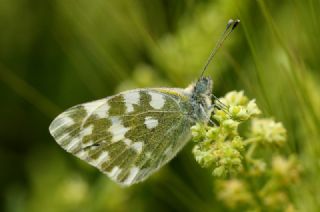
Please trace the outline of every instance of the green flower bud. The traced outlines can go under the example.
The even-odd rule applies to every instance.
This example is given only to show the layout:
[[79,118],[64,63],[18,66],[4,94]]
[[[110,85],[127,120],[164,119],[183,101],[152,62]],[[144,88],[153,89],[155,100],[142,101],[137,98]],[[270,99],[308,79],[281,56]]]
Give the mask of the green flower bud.
[[226,171],[224,166],[220,166],[214,169],[212,174],[214,175],[212,176],[221,177],[226,175]]
[[206,131],[205,126],[198,123],[197,124],[191,127],[191,133],[193,137],[193,140],[197,142],[202,140],[204,139],[206,135]]
[[205,134],[206,138],[207,138],[211,140],[216,140],[220,132],[220,128],[218,127],[212,127],[206,132],[206,136]]
[[234,158],[231,160],[231,164],[237,167],[241,166],[241,162],[242,162],[240,158]]
[[193,153],[197,162],[203,167],[209,167],[214,161],[214,155],[209,151],[205,151],[201,149],[199,145],[196,145],[193,149]]
[[222,126],[228,130],[230,131],[228,132],[232,132],[236,130],[239,124],[240,123],[231,119],[229,119],[224,121],[223,120]]
[[249,115],[250,116],[255,116],[261,114],[261,112],[257,105],[255,101],[255,99],[254,99],[250,101],[249,102],[247,105],[247,112]]
[[249,114],[247,112],[246,108],[242,106],[230,106],[229,111],[232,117],[237,120],[241,120],[243,121],[248,119],[249,118]]
[[244,150],[244,146],[242,138],[239,136],[235,136],[231,142],[232,147],[240,151],[243,151]]
[[228,113],[227,115],[223,110],[221,110],[215,109],[213,116],[214,119],[220,123],[225,120],[229,119]]

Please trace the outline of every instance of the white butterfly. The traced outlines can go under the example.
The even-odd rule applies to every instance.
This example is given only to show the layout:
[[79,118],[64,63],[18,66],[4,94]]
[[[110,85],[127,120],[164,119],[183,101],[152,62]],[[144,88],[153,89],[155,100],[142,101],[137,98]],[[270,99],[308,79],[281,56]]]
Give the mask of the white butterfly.
[[153,88],[132,90],[102,99],[72,107],[61,114],[52,122],[49,128],[51,134],[62,148],[95,167],[121,185],[130,185],[142,181],[172,159],[191,138],[190,127],[196,123],[201,122],[206,123],[210,120],[211,112],[213,108],[212,100],[212,80],[208,77],[201,77],[212,58],[225,39],[237,25],[239,21],[230,20],[220,41],[212,52],[202,72],[201,76],[196,83],[189,86],[185,89],[175,88]]

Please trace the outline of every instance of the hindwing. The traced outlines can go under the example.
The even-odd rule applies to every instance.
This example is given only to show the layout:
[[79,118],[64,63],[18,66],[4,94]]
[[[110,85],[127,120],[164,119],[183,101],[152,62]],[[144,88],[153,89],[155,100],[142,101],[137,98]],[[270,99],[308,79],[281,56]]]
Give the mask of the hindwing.
[[95,101],[75,106],[67,110],[58,116],[51,124],[49,130],[59,145],[67,151],[97,168],[119,184],[126,185],[130,185],[142,181],[174,157],[179,150],[186,144],[190,137],[190,128],[191,124],[185,107],[188,103],[188,96],[184,93],[182,89],[136,89]]

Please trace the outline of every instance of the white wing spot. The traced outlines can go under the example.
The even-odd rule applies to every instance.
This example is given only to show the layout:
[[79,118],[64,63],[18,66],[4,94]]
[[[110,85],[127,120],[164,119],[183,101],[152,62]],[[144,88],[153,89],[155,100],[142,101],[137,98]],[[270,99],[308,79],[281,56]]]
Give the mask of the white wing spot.
[[117,176],[121,173],[122,169],[121,169],[117,166],[113,167],[113,169],[109,172],[107,172],[108,176],[113,179],[116,180]]
[[80,137],[81,139],[85,136],[92,134],[93,126],[92,124],[82,130],[80,133]]
[[62,127],[65,128],[70,126],[74,124],[74,120],[71,118],[67,116],[66,117],[64,113],[63,115],[61,115],[52,122],[49,129],[51,133],[51,134],[55,132],[58,129]]
[[67,141],[73,138],[69,135],[71,134],[65,133],[65,134],[59,135],[60,136],[56,138],[57,143],[61,145],[62,145],[64,141]]
[[69,152],[76,148],[76,146],[80,143],[80,139],[77,137],[75,138],[74,138],[65,146],[65,150]]
[[76,154],[78,157],[84,160],[87,160],[88,154],[88,152],[83,150],[82,150]]
[[155,92],[149,92],[147,93],[151,96],[151,100],[149,104],[155,109],[160,109],[164,106],[165,100],[163,96],[163,95],[160,94]]
[[95,101],[87,103],[86,103],[82,105],[84,109],[87,113],[85,118],[83,119],[81,127],[85,124],[87,120],[91,115],[96,113],[99,117],[101,115],[103,116],[101,111],[99,112],[96,111],[100,108],[98,107],[100,107],[106,104],[106,99],[101,99],[96,101]]
[[123,126],[122,122],[119,117],[112,117],[111,120],[112,124],[108,130],[112,135],[111,143],[112,142],[117,142],[124,139],[125,133],[131,128],[127,128]]
[[97,159],[92,162],[93,165],[96,166],[100,166],[101,164],[109,159],[109,155],[107,151],[103,152],[99,155]]
[[110,108],[110,107],[107,101],[105,101],[105,103],[98,107],[94,112],[94,114],[95,114],[100,118],[106,118],[108,116],[108,112]]
[[140,102],[140,96],[139,92],[132,92],[128,93],[125,93],[123,94],[124,100],[126,107],[126,113],[133,112],[134,110],[133,104],[134,104],[138,105]]
[[83,106],[86,111],[88,115],[90,115],[99,107],[103,104],[105,104],[106,100],[104,99],[100,99],[102,100],[99,100],[83,104]]
[[146,118],[145,116],[145,121],[144,123],[148,129],[150,129],[154,128],[158,126],[158,120],[155,119],[149,116],[147,116]]
[[130,146],[132,144],[132,140],[125,138],[123,142],[128,146]]
[[137,167],[132,167],[130,170],[129,174],[125,181],[123,183],[126,185],[131,185],[138,173],[139,173],[140,169]]
[[135,142],[130,146],[138,152],[136,153],[141,153],[142,149],[144,143],[142,142]]
[[[67,144],[66,144],[64,148],[69,152],[73,150],[79,145],[81,145],[81,142],[84,136],[86,136],[92,134],[93,126],[94,125],[91,125],[85,128],[81,131],[79,136],[75,137]],[[62,140],[61,138],[61,143],[63,140],[67,140],[65,139],[70,138],[70,135],[66,135],[68,136],[64,136]],[[60,143],[60,140],[59,141]]]

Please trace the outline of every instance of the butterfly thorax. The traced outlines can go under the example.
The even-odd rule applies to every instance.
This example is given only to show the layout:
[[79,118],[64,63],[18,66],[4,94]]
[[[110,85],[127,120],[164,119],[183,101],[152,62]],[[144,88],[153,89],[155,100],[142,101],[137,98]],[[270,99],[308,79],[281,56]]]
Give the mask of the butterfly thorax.
[[213,83],[211,78],[207,77],[201,77],[195,84],[191,84],[190,86],[186,88],[186,91],[189,92],[190,96],[189,103],[190,107],[188,112],[193,122],[208,122],[210,117],[211,111],[211,107],[212,103],[211,98]]

